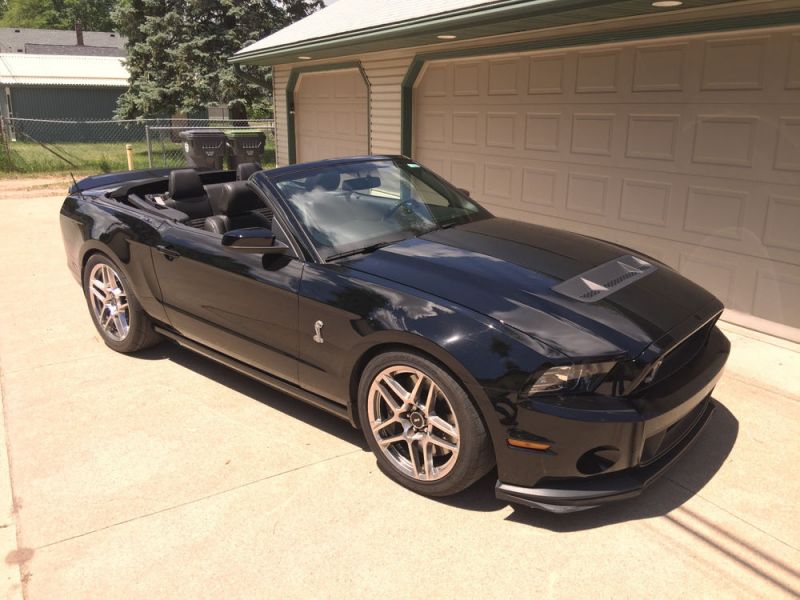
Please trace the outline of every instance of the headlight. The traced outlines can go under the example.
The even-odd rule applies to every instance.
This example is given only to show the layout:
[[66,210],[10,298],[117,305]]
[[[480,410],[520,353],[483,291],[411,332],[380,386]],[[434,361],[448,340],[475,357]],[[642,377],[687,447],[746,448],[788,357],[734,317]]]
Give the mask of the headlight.
[[616,364],[616,361],[558,366],[551,368],[542,373],[527,389],[524,395],[529,396],[541,394],[549,394],[569,392],[589,392],[595,389]]

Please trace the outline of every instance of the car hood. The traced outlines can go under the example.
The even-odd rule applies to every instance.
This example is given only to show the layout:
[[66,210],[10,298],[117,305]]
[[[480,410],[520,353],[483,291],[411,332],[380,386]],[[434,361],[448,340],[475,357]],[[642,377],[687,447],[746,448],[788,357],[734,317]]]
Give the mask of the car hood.
[[625,352],[634,356],[689,318],[703,313],[711,317],[722,305],[710,294],[661,263],[638,255],[653,266],[647,273],[596,301],[576,299],[552,289],[558,284],[618,258],[637,254],[631,250],[584,236],[555,229],[498,218],[490,218],[465,225],[437,231],[397,243],[349,262],[351,268],[423,291],[478,312],[534,337],[568,356],[597,357]]

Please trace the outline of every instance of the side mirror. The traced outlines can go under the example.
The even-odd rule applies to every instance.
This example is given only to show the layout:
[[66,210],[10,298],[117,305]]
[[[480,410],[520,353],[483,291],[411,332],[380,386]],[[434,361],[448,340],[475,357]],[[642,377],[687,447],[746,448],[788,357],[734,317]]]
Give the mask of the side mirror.
[[459,192],[467,197],[471,198],[471,196],[469,190],[462,188],[456,188]]
[[232,251],[246,253],[278,255],[283,254],[288,250],[287,246],[276,239],[272,231],[265,228],[244,228],[226,232],[222,238],[222,245]]

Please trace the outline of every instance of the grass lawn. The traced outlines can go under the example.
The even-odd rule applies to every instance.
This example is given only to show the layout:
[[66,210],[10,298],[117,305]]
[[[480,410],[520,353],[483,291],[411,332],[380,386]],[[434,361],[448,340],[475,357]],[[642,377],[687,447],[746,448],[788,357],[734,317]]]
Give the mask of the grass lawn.
[[[52,152],[35,142],[10,142],[11,160],[0,146],[0,177],[12,177],[16,174],[53,173],[64,173],[70,171],[93,174],[127,170],[128,166],[125,146],[125,142],[107,143],[54,143],[46,145]],[[162,146],[161,142],[153,142],[153,167],[178,167],[186,165],[181,143],[168,142]],[[149,167],[146,142],[132,142],[134,154],[134,169],[141,169]],[[274,147],[267,146],[263,162],[265,167],[274,165]]]

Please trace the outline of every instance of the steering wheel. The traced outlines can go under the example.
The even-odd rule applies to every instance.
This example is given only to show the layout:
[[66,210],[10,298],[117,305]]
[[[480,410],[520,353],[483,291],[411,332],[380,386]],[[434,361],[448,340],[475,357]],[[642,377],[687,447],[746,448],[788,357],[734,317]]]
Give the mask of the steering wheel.
[[408,199],[410,200],[405,200],[398,203],[389,209],[384,215],[382,220],[385,221],[389,220],[392,217],[403,207],[408,207],[413,213],[416,203],[414,200]]

